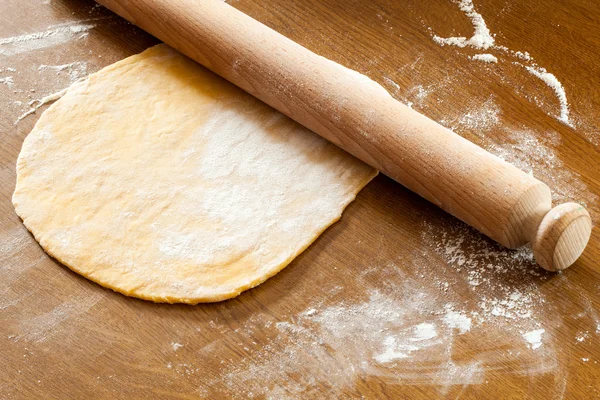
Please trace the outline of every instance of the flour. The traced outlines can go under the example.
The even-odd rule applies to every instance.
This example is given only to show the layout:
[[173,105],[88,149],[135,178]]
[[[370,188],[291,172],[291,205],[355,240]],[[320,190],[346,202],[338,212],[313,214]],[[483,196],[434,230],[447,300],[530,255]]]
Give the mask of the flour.
[[172,341],[171,346],[174,352],[175,351],[176,351],[183,347],[184,347],[184,345],[176,342],[173,342]]
[[483,316],[488,317],[500,317],[511,320],[522,319],[528,319],[532,317],[532,311],[535,304],[532,295],[528,293],[524,293],[519,290],[513,290],[508,293],[506,297],[501,299],[495,298],[493,299],[483,298],[479,305]]
[[62,90],[43,97],[44,98],[32,100],[28,103],[29,109],[18,117],[14,123],[15,127],[17,124],[28,116],[35,113],[42,106],[55,101],[62,97],[66,93],[69,88],[66,88]]
[[401,88],[397,83],[390,78],[388,77],[384,77],[383,79],[385,83],[390,84],[388,85],[392,86],[395,91],[399,91]]
[[[404,276],[404,285],[394,286],[395,294],[387,294],[377,289],[367,288],[367,299],[358,302],[336,301],[327,306],[310,306],[288,320],[273,323],[278,334],[246,360],[225,367],[222,376],[229,391],[239,393],[240,397],[262,397],[278,389],[292,398],[303,397],[313,397],[318,394],[320,385],[326,384],[332,396],[339,397],[355,385],[356,380],[374,376],[394,384],[436,384],[444,387],[456,384],[474,384],[483,382],[483,370],[479,362],[458,362],[451,357],[453,336],[468,332],[468,318],[461,312],[448,309],[443,320],[431,313],[442,308],[442,303],[410,279]],[[400,274],[397,266],[383,269],[391,274]],[[285,376],[294,376],[294,380],[286,380]],[[246,331],[250,333],[255,328],[247,327]],[[326,295],[319,302],[328,300]]]
[[[32,294],[31,292],[23,294],[19,293],[15,293],[11,285],[16,282],[35,268],[46,259],[46,255],[41,251],[33,251],[25,252],[24,250],[32,244],[31,238],[24,227],[17,227],[7,232],[0,239],[0,264],[2,267],[0,270],[0,278],[3,282],[3,286],[0,290],[0,309],[5,309],[15,305],[25,298]],[[4,174],[0,174],[0,178],[4,178]],[[5,171],[0,170],[0,173]]]
[[463,48],[469,46],[476,49],[485,50],[493,46],[495,41],[493,36],[487,26],[481,14],[477,13],[472,0],[463,0],[458,3],[459,7],[471,21],[474,29],[474,34],[470,38],[462,37],[454,37],[444,38],[434,35],[433,40],[440,45],[446,45],[455,46]]
[[569,106],[568,104],[565,90],[563,86],[553,74],[547,72],[545,68],[539,67],[527,66],[526,69],[533,75],[545,82],[555,93],[560,103],[560,115],[557,119],[567,125],[572,126],[569,116]]
[[[478,310],[468,317],[480,323],[496,320],[501,321],[520,320],[525,324],[529,323],[534,315],[534,307],[544,303],[545,299],[540,295],[534,284],[521,284],[521,288],[517,287],[498,279],[499,274],[509,277],[527,274],[534,276],[539,275],[530,248],[524,247],[515,251],[506,249],[483,238],[472,229],[460,224],[452,224],[443,232],[432,232],[427,225],[423,233],[423,241],[434,248],[447,264],[456,270],[467,285],[471,286],[471,292],[477,295],[478,300],[475,306]],[[448,312],[447,306],[445,321],[453,323],[461,319],[465,330],[470,326],[465,319]]]
[[473,56],[472,55],[471,59],[476,60],[482,61],[488,63],[498,63],[498,61],[497,57],[491,54],[477,54]]
[[0,38],[0,54],[6,56],[10,56],[50,47],[65,43],[71,40],[80,39],[86,37],[88,31],[94,28],[96,24],[81,23],[85,21],[75,21],[67,23],[51,26],[47,30],[28,34],[4,38]]
[[[516,166],[522,170],[531,174],[548,185],[552,192],[553,202],[560,203],[577,200],[587,204],[594,204],[599,201],[599,197],[588,189],[578,173],[569,169],[560,159],[554,149],[560,142],[560,136],[550,132],[539,134],[526,130],[506,128],[506,140],[502,144],[484,137],[484,147],[492,153]],[[589,211],[594,219],[595,211],[591,207]]]
[[24,333],[12,339],[17,341],[22,340],[37,342],[44,341],[61,332],[59,327],[64,323],[73,318],[76,318],[86,313],[95,305],[104,298],[105,294],[101,292],[95,292],[94,291],[78,296],[73,296],[67,301],[60,303],[49,311],[29,319],[24,318],[21,322],[18,330]]
[[527,342],[532,350],[535,350],[542,346],[542,336],[545,332],[545,330],[543,329],[537,329],[523,334],[523,337]]
[[453,309],[451,305],[445,305],[445,313],[442,317],[442,321],[450,328],[455,329],[461,334],[463,334],[471,330],[472,323],[472,319],[463,312],[458,312]]
[[411,108],[414,106],[421,107],[424,105],[429,96],[439,89],[444,87],[443,81],[441,84],[424,86],[419,84],[412,87],[406,92],[406,95],[401,98],[402,102]]
[[[497,52],[506,54],[517,60],[513,64],[524,67],[527,71],[541,80],[553,90],[560,104],[560,109],[559,116],[553,116],[566,125],[574,127],[573,122],[570,117],[569,105],[564,87],[554,74],[550,73],[544,68],[538,65],[533,58],[528,52],[516,51],[512,50],[505,46],[495,44],[494,35],[491,34],[481,14],[477,13],[472,0],[463,0],[458,3],[459,8],[471,21],[474,29],[474,33],[472,37],[468,39],[465,37],[456,37],[442,38],[436,35],[432,36],[433,40],[442,46],[447,45],[463,48],[468,46],[480,50],[492,50]],[[498,63],[498,58],[493,54],[487,53],[469,56],[470,59],[481,61],[488,63]],[[537,106],[542,107],[540,103],[536,101]],[[527,65],[520,64],[527,61]]]
[[[515,52],[510,52],[514,55],[519,58],[523,60],[530,61],[532,60],[532,58],[530,54],[528,52],[514,51]],[[507,49],[506,47],[505,49]]]
[[38,71],[50,71],[54,72],[58,74],[65,72],[69,75],[71,82],[74,82],[81,78],[85,77],[87,74],[87,62],[82,62],[77,61],[68,64],[58,65],[45,65],[43,64],[38,67]]
[[[461,127],[471,131],[477,132],[479,134],[500,124],[500,118],[501,112],[493,97],[491,97],[481,104],[478,104],[470,108],[456,121]],[[457,127],[452,126],[452,130]]]
[[[381,353],[374,356],[374,359],[379,363],[384,364],[396,360],[410,357],[412,352],[417,351],[434,344],[438,343],[429,341],[437,336],[436,326],[431,323],[421,323],[410,329],[411,333],[402,343],[399,343],[398,337],[391,335],[384,338],[383,343],[384,351]],[[414,342],[425,342],[425,345]]]
[[9,87],[10,88],[12,87],[14,83],[13,78],[12,76],[7,76],[5,77],[1,77],[0,80],[0,84],[3,84]]
[[[73,83],[87,75],[88,71],[88,63],[83,61],[76,61],[67,64],[53,65],[41,64],[37,68],[41,76],[33,80],[36,86],[22,87],[22,80],[16,81],[17,75],[11,75],[4,77],[0,77],[0,85],[5,85],[12,90],[15,99],[11,103],[16,111],[17,118],[12,122],[15,126],[25,118],[33,114],[43,105],[54,100],[56,93],[37,99],[31,100],[35,94],[54,91],[68,83]],[[21,54],[31,51],[47,48],[85,37],[89,31],[95,27],[94,21],[107,19],[111,17],[100,17],[54,25],[43,31],[0,39],[0,56],[9,56]],[[12,67],[7,67],[1,70],[15,74],[17,70]],[[59,80],[53,75],[61,75]],[[25,103],[29,103],[27,107],[23,107]],[[66,83],[64,77],[68,77]]]
[[576,336],[576,342],[581,343],[583,342],[590,337],[590,332],[588,331],[580,331]]

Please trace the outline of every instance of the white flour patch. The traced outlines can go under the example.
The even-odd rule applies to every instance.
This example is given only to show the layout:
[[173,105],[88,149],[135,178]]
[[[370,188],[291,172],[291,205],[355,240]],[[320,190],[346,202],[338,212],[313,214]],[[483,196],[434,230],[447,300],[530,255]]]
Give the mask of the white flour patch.
[[0,262],[10,261],[8,260],[23,250],[27,245],[31,243],[31,237],[27,233],[26,228],[15,228],[10,230],[7,235],[2,236],[0,242]]
[[95,27],[95,24],[81,23],[84,21],[75,21],[69,23],[61,24],[48,27],[48,29],[44,31],[4,38],[0,38],[0,54],[6,56],[10,56],[28,52],[35,50],[51,47],[85,37],[88,31]]
[[462,37],[455,37],[443,38],[436,35],[433,36],[433,40],[442,46],[447,45],[455,46],[463,48],[468,46],[478,49],[485,50],[493,46],[495,41],[493,36],[487,26],[481,14],[477,13],[472,0],[463,0],[458,3],[459,7],[471,21],[474,29],[474,33],[470,38]]
[[173,342],[172,341],[171,346],[174,352],[175,351],[176,351],[183,347],[184,347],[184,345],[176,342]]
[[528,52],[515,51],[511,53],[520,59],[528,61],[531,61],[532,59],[532,58]]
[[458,312],[452,309],[451,305],[447,305],[445,309],[445,313],[442,317],[442,321],[450,328],[458,330],[461,335],[471,330],[472,322],[471,318],[467,316],[465,312]]
[[77,61],[68,64],[58,65],[40,65],[38,69],[40,71],[48,71],[53,72],[57,74],[64,73],[68,74],[71,82],[74,82],[81,78],[87,76],[87,62],[82,62]]
[[524,293],[521,291],[516,289],[508,292],[506,298],[498,298],[488,299],[485,296],[479,305],[483,315],[488,316],[500,317],[511,320],[522,319],[528,319],[532,317],[532,311],[535,305],[533,297],[528,293]]
[[539,67],[526,66],[525,68],[533,75],[545,82],[555,93],[560,103],[560,115],[558,120],[569,126],[573,126],[569,116],[570,113],[565,90],[560,81],[551,73],[547,72],[545,68]]
[[14,83],[13,78],[12,76],[7,76],[5,77],[1,77],[0,80],[0,84],[3,84],[9,87],[10,88],[12,87]]
[[[530,344],[523,342],[523,333],[540,329],[541,321],[546,320],[551,312],[541,285],[548,277],[536,266],[530,249],[526,247],[515,250],[509,250],[488,239],[463,223],[446,216],[432,224],[425,222],[422,237],[423,243],[434,251],[425,260],[420,268],[424,282],[432,282],[438,289],[440,294],[448,303],[441,307],[442,311],[435,314],[438,318],[431,321],[444,326],[455,334],[473,335],[478,338],[474,356],[470,361],[485,371],[490,370],[529,376],[551,373],[556,376],[562,376],[562,371],[554,345],[553,336],[545,337],[544,350],[533,353],[521,351]],[[440,261],[445,262],[448,267],[431,270],[430,265],[439,265]],[[508,359],[513,365],[509,368],[505,367]]]
[[497,57],[491,54],[477,54],[473,56],[470,59],[477,60],[488,63],[498,63],[498,61]]
[[583,342],[590,337],[590,332],[588,331],[582,331],[578,333],[576,337],[576,342],[580,343]]
[[413,96],[414,100],[416,103],[420,103],[426,99],[434,90],[435,88],[432,86],[425,87],[421,85],[417,85],[410,90],[410,94]]
[[535,350],[542,346],[542,336],[545,332],[545,330],[543,329],[537,329],[523,334],[523,337],[529,345],[532,350]]
[[411,108],[415,105],[419,107],[422,107],[424,103],[430,95],[434,93],[437,89],[444,88],[445,82],[440,83],[442,84],[436,85],[431,85],[425,86],[421,85],[417,85],[409,89],[406,94],[401,100],[404,103]]
[[400,359],[410,357],[411,353],[422,349],[431,345],[438,344],[440,341],[432,342],[430,341],[437,336],[436,326],[431,323],[422,323],[410,328],[410,334],[404,336],[402,341],[398,336],[392,335],[386,337],[383,341],[384,351],[373,358],[379,363],[388,363]]

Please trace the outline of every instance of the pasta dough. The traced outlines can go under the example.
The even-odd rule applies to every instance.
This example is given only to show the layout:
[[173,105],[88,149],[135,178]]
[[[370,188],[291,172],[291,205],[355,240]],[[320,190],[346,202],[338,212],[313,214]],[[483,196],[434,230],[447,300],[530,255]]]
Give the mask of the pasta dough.
[[17,164],[17,183],[13,198],[15,210],[43,248],[51,255],[76,272],[104,286],[129,296],[160,302],[209,303],[231,298],[273,276],[309,246],[326,228],[339,219],[343,210],[378,172],[165,45],[159,45],[109,66],[70,88],[64,96],[46,111],[25,140]]

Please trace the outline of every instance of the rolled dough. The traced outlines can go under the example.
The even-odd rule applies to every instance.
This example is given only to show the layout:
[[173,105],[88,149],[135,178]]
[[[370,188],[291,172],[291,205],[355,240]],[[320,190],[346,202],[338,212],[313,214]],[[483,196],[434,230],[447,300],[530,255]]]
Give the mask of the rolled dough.
[[331,225],[377,171],[358,160],[165,45],[160,45],[111,65],[75,85],[43,114],[24,142],[17,164],[17,185],[12,199],[17,213],[44,249],[51,255],[76,272],[104,286],[129,296],[160,302],[211,302],[232,298],[279,272]]

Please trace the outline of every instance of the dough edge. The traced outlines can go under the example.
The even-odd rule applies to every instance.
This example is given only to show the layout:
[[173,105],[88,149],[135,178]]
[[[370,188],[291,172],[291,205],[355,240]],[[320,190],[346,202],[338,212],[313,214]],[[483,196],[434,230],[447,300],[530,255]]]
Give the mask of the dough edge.
[[[122,288],[108,280],[99,279],[87,273],[85,269],[79,269],[75,266],[63,261],[57,253],[53,251],[51,244],[41,240],[35,232],[35,229],[28,224],[27,218],[20,215],[13,195],[13,203],[16,212],[22,220],[24,225],[48,255],[77,274],[103,287],[130,297],[151,301],[155,303],[183,304],[194,305],[201,303],[212,303],[224,301],[237,297],[243,292],[253,288],[263,283],[278,273],[286,267],[297,257],[309,247],[330,227],[341,219],[342,215],[333,220],[329,223],[303,246],[297,253],[293,254],[278,266],[269,271],[268,273],[244,285],[240,286],[225,293],[221,292],[218,294],[206,294],[201,296],[190,298],[177,297],[158,293],[147,292],[135,289],[127,290]],[[341,211],[343,215],[343,211],[353,202],[360,191],[373,179],[378,175],[379,171],[375,170],[375,172],[364,180],[357,188],[353,196],[343,207]]]

